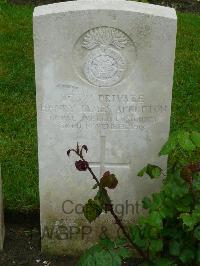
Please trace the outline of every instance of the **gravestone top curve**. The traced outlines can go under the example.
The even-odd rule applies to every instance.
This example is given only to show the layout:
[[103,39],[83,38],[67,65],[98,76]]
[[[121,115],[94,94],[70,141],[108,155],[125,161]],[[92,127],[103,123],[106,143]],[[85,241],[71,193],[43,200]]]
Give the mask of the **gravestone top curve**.
[[176,12],[173,8],[156,5],[143,3],[139,2],[126,1],[122,0],[84,0],[76,0],[78,1],[73,1],[63,2],[46,5],[39,6],[34,9],[33,17],[40,16],[49,15],[57,13],[64,13],[69,11],[71,12],[81,10],[96,10],[94,9],[102,10],[106,9],[117,10],[121,10],[133,12],[144,13],[154,16],[164,17],[172,19],[177,19]]

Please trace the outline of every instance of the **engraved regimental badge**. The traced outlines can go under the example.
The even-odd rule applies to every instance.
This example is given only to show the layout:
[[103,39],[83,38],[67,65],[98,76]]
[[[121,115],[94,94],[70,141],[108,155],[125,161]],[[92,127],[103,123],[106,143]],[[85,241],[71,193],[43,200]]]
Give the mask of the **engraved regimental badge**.
[[103,87],[110,87],[120,82],[125,76],[135,61],[136,57],[136,50],[134,45],[131,39],[123,32],[121,30],[110,27],[98,27],[88,31],[81,37],[76,46],[76,57],[75,61],[80,74],[90,83],[96,86]]

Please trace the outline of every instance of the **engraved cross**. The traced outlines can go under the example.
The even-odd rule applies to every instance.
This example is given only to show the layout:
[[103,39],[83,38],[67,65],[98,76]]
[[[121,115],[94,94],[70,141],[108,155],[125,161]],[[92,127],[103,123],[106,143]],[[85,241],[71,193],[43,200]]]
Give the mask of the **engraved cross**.
[[106,136],[100,136],[100,162],[90,162],[90,166],[93,167],[100,167],[100,177],[102,176],[105,171],[105,167],[109,168],[107,169],[114,168],[119,168],[130,169],[130,163],[106,163],[105,160],[106,143]]

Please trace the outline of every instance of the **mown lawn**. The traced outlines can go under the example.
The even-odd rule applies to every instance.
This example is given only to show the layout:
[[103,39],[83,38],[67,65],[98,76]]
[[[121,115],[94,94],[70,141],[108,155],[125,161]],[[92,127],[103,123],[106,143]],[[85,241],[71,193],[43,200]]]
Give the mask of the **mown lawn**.
[[[0,158],[4,182],[5,204],[7,209],[30,209],[39,207],[38,184],[37,145],[36,124],[35,90],[34,77],[33,49],[32,34],[32,16],[33,8],[30,6],[17,6],[6,4],[0,4],[1,8],[0,13],[0,46],[1,48],[0,59]],[[182,128],[200,130],[200,26],[200,15],[184,14],[179,14],[175,71],[173,95],[171,127],[172,131]]]

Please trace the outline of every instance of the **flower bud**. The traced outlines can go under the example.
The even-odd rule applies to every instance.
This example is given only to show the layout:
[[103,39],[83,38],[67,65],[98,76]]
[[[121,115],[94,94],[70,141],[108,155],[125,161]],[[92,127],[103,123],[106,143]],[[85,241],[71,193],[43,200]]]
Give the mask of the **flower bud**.
[[75,167],[78,169],[76,170],[82,171],[86,171],[88,168],[88,162],[86,161],[80,160],[75,162]]

